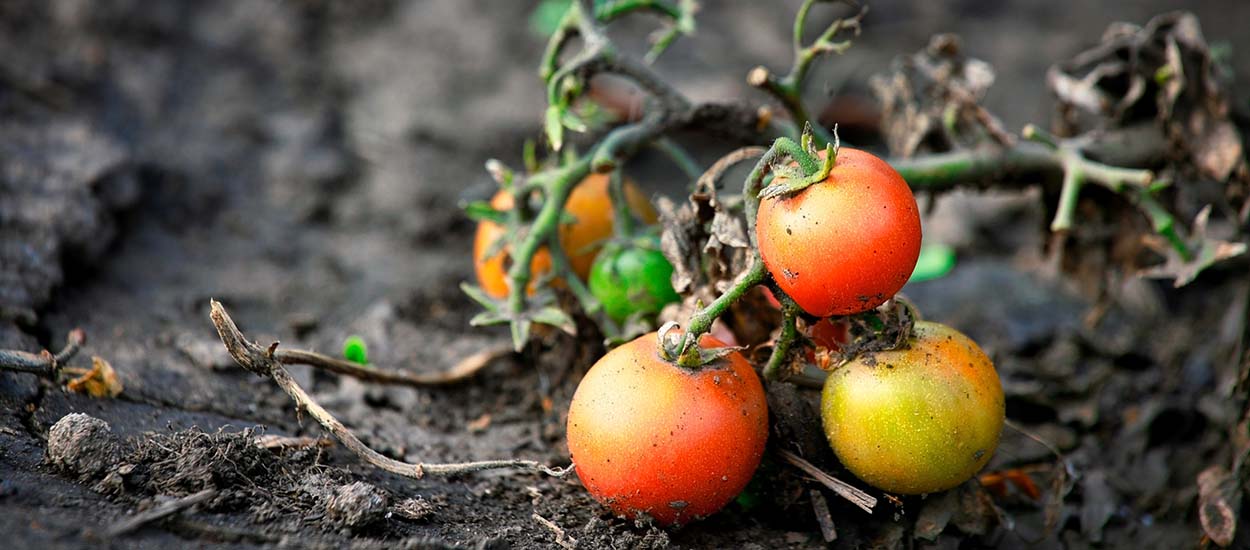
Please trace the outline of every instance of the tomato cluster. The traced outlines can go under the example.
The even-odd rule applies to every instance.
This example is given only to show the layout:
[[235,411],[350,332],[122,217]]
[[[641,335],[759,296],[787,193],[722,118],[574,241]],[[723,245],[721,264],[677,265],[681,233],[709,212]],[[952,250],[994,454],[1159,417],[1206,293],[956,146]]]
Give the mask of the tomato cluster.
[[[829,371],[820,402],[826,436],[840,461],[859,478],[883,490],[910,495],[948,489],[968,479],[986,464],[995,449],[1004,421],[1004,394],[990,359],[966,336],[941,324],[917,321],[904,346],[838,360],[852,342],[847,316],[873,310],[900,291],[916,266],[921,238],[919,213],[908,185],[887,163],[869,153],[842,147],[824,179],[760,201],[756,221],[757,250],[777,289],[804,313],[805,359]],[[742,353],[723,348],[726,344],[706,333],[676,350],[653,332],[622,345],[601,358],[583,378],[569,407],[567,430],[568,447],[582,483],[593,496],[618,515],[629,518],[646,517],[665,525],[684,523],[716,512],[742,491],[759,465],[768,436],[768,412],[762,383]],[[661,252],[653,229],[626,236],[615,229],[607,176],[591,175],[574,189],[565,208],[568,215],[558,230],[560,245],[569,256],[572,273],[584,281],[607,317],[617,322],[658,313],[666,304],[680,300],[671,283],[673,267]],[[491,245],[507,231],[497,223],[481,222],[475,244],[475,265],[481,287],[497,298],[508,294],[506,249]],[[625,189],[630,208],[644,221],[654,223],[655,212],[631,183]],[[552,269],[551,253],[544,249],[534,256],[530,269],[536,276]],[[491,203],[498,210],[511,208],[512,197],[501,192]],[[782,170],[771,185],[787,185],[796,172]],[[768,301],[779,310],[783,305],[769,292]]]

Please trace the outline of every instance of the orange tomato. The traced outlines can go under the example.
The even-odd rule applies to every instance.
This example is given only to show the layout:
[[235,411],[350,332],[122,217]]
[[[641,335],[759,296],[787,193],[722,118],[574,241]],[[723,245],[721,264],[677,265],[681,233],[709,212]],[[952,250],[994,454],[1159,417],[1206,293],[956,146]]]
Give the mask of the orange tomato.
[[[582,280],[586,280],[602,242],[613,235],[614,214],[608,189],[609,177],[605,174],[592,174],[581,181],[570,194],[564,210],[576,220],[559,225],[558,233],[560,242],[569,258],[572,269]],[[485,257],[492,244],[506,232],[504,226],[488,221],[478,223],[473,253],[475,271],[479,284],[488,295],[498,298],[507,296],[509,288],[507,276],[507,247],[490,257]],[[628,180],[625,184],[626,200],[637,217],[647,224],[655,223],[657,216],[646,196]],[[535,289],[533,282],[551,269],[552,262],[549,251],[544,247],[537,252],[531,262],[532,281],[528,292],[532,294]],[[501,190],[491,200],[491,206],[498,210],[512,209],[513,197]]]
[[[762,200],[758,211],[756,229],[761,257],[778,286],[810,314],[821,317],[855,314],[878,306],[900,290],[913,272],[920,251],[921,231],[919,212],[911,191],[900,175],[884,161],[867,152],[843,147],[839,150],[835,165],[827,179],[789,196]],[[778,175],[773,185],[784,184],[788,178]]]
[[[645,515],[662,524],[684,523],[715,513],[743,490],[760,462],[768,434],[768,412],[763,388],[755,372],[742,355],[736,352],[696,370],[674,365],[660,357],[654,332],[614,349],[598,361],[582,380],[570,404],[567,429],[568,446],[580,480],[593,496],[617,514],[631,519]],[[704,348],[725,346],[721,341],[705,334],[699,341]]]

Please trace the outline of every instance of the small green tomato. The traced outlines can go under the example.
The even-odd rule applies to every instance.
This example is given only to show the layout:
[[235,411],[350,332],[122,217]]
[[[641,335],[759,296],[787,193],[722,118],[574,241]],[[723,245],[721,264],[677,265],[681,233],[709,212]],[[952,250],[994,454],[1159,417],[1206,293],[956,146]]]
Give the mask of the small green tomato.
[[588,285],[591,292],[601,303],[609,317],[620,322],[638,313],[647,314],[657,313],[666,305],[680,300],[671,283],[673,267],[658,249],[658,239],[651,238],[632,246],[607,245],[597,257],[591,269]]

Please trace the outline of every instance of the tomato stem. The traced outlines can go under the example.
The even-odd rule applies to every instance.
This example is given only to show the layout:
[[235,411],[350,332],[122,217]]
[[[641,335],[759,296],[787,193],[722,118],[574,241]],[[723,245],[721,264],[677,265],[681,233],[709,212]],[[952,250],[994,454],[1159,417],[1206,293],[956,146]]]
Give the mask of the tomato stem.
[[799,312],[799,308],[788,295],[774,293],[782,305],[782,312],[783,316],[780,336],[775,343],[767,363],[763,371],[763,377],[767,380],[773,380],[777,379],[794,343],[798,336],[796,321]]
[[749,290],[764,281],[767,276],[767,270],[756,252],[751,268],[738,277],[730,288],[709,304],[692,315],[687,323],[678,355],[677,363],[681,366],[695,368],[703,365],[697,342],[699,338],[710,330],[712,323],[723,314]]

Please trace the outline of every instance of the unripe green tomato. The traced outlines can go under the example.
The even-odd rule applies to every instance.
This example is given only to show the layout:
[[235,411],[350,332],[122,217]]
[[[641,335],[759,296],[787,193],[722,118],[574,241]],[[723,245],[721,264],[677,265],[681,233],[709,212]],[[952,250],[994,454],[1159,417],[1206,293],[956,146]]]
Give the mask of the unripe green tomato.
[[864,354],[832,371],[825,384],[820,405],[826,434],[839,460],[855,475],[879,489],[902,494],[921,494],[951,489],[975,475],[993,456],[1005,419],[1005,402],[1001,383],[989,358],[970,338],[943,324],[917,321],[907,348]]
[[639,312],[646,314],[658,313],[665,305],[679,301],[680,297],[672,287],[671,279],[674,268],[658,249],[658,241],[644,246],[629,246],[607,245],[598,256],[591,269],[588,285],[591,292],[601,303],[608,316],[619,322]]

